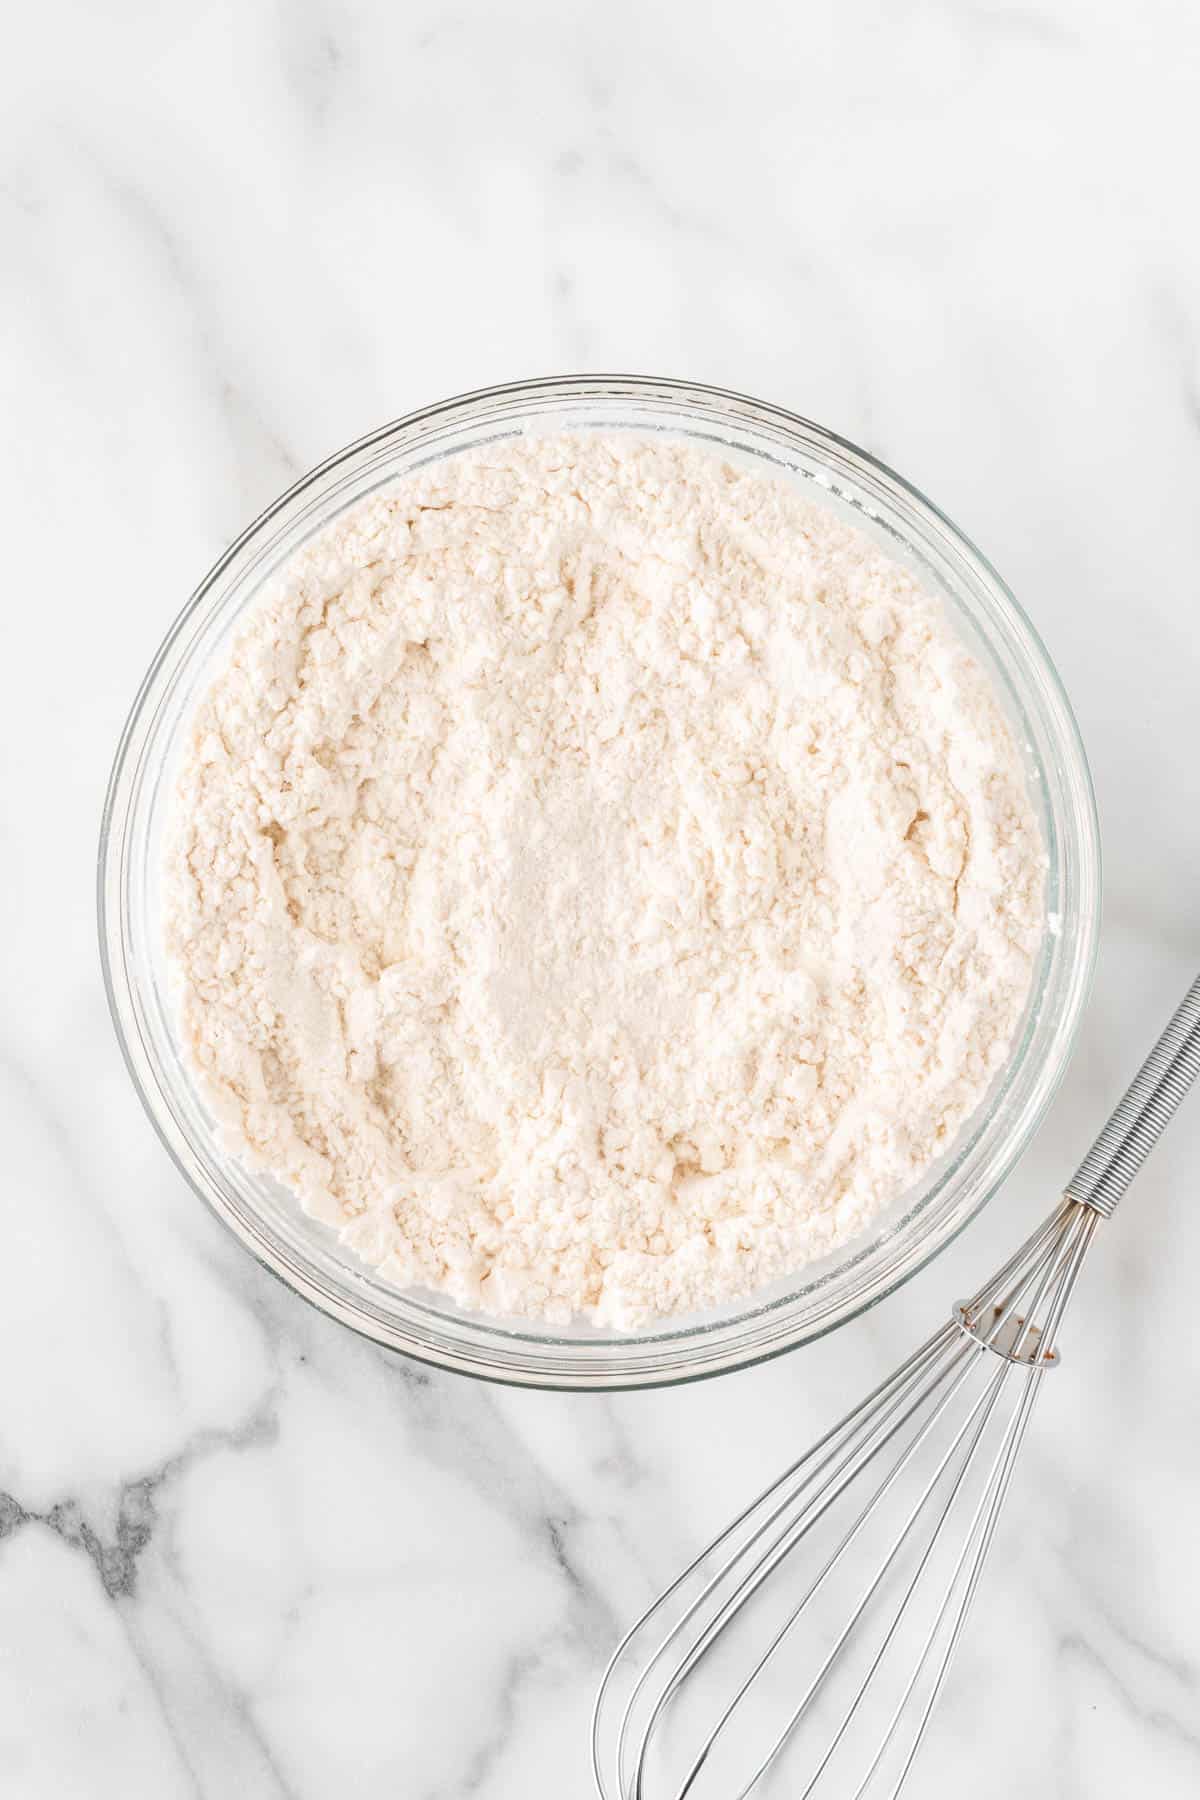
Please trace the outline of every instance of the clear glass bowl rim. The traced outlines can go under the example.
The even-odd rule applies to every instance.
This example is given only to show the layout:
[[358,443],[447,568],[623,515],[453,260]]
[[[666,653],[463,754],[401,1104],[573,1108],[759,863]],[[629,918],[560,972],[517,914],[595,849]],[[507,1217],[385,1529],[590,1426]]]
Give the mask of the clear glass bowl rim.
[[[467,393],[405,415],[344,447],[301,478],[257,517],[214,564],[174,621],[139,688],[118,744],[102,816],[98,873],[98,923],[104,984],[118,1041],[137,1092],[163,1144],[188,1183],[270,1272],[319,1309],[373,1341],[434,1366],[512,1385],[575,1391],[610,1391],[688,1382],[754,1365],[824,1335],[878,1303],[924,1267],[969,1224],[1000,1186],[1033,1135],[1064,1073],[1090,985],[1100,916],[1100,842],[1094,795],[1081,736],[1061,682],[1040,638],[1002,579],[974,544],[912,484],[850,441],[784,408],[725,389],[673,378],[601,374],[535,378]],[[214,1165],[231,1160],[180,1120],[168,1074],[147,1033],[129,919],[131,838],[158,719],[205,607],[278,522],[313,513],[317,527],[346,501],[315,515],[334,478],[443,433],[471,425],[517,429],[558,412],[592,406],[643,409],[675,416],[680,434],[702,424],[741,451],[744,433],[761,433],[785,462],[788,447],[831,470],[830,493],[839,493],[838,476],[919,527],[935,554],[954,568],[988,614],[990,647],[1022,685],[1022,716],[1045,740],[1038,770],[1048,789],[1051,872],[1060,896],[1061,935],[1047,950],[1050,971],[1001,1096],[1020,1075],[1026,1088],[1020,1111],[994,1143],[973,1188],[953,1188],[993,1125],[985,1116],[935,1188],[883,1235],[845,1253],[836,1269],[766,1302],[752,1300],[709,1319],[633,1334],[580,1338],[500,1324],[479,1313],[437,1310],[357,1269],[256,1211]],[[828,1289],[849,1270],[858,1270],[840,1301]],[[1041,1063],[1022,1068],[1035,1038],[1041,1030]],[[924,1220],[924,1237],[905,1231]]]

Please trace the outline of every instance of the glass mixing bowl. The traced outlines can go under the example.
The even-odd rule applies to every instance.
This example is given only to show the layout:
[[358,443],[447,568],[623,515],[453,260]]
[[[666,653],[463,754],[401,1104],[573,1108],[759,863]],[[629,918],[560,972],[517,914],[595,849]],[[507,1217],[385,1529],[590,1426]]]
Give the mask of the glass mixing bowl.
[[[164,1144],[194,1189],[271,1271],[322,1310],[381,1344],[451,1370],[531,1386],[604,1390],[662,1384],[733,1370],[791,1348],[847,1321],[900,1285],[963,1228],[1001,1184],[1041,1119],[1067,1063],[1089,984],[1099,915],[1099,841],[1093,795],[1082,745],[1065,694],[1039,638],[996,573],[967,539],[916,490],[862,451],[799,416],[733,393],[665,378],[573,376],[494,388],[426,408],[359,440],[299,481],[244,532],[212,569],[174,623],[141,686],[119,745],[103,817],[99,873],[99,924],[104,973],[115,1026],[134,1082]],[[547,1330],[463,1310],[433,1294],[398,1289],[376,1276],[271,1178],[246,1169],[224,1149],[185,1064],[168,992],[159,913],[163,823],[190,714],[259,588],[305,540],[360,497],[419,465],[529,430],[670,433],[783,477],[853,520],[941,596],[949,617],[992,676],[1022,752],[1048,855],[1045,935],[1022,1025],[1004,1069],[945,1157],[857,1239],[824,1260],[730,1308],[622,1335],[585,1326]]]

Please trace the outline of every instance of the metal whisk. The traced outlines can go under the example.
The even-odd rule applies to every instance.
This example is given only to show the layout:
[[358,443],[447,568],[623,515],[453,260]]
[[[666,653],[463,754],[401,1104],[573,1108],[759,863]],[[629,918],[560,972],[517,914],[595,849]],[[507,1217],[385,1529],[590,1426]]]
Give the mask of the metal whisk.
[[593,1769],[602,1800],[740,1800],[767,1792],[786,1748],[787,1800],[897,1796],[912,1767],[964,1624],[1036,1397],[1058,1358],[1058,1330],[1100,1219],[1108,1218],[1200,1069],[1200,982],[1197,978],[1046,1223],[919,1350],[749,1506],[676,1580],[625,1637],[605,1672],[592,1722]]

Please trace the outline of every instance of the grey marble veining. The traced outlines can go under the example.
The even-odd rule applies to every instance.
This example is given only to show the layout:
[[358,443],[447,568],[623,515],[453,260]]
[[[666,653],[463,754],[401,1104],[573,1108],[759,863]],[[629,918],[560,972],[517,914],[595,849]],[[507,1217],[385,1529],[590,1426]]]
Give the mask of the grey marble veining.
[[[740,1501],[882,1372],[1035,1221],[1200,960],[1200,504],[1200,235],[1194,229],[1200,14],[1165,0],[678,5],[325,1],[108,8],[50,0],[9,21],[0,84],[0,366],[5,507],[0,1100],[8,1158],[0,1306],[0,1792],[14,1800],[386,1797],[397,1800],[559,1800],[588,1793],[585,1726],[594,1685],[617,1630]],[[865,444],[929,491],[993,557],[1036,622],[1069,686],[1093,761],[1106,844],[1106,921],[1094,1001],[1054,1112],[1005,1192],[931,1270],[837,1337],[755,1371],[685,1390],[600,1399],[492,1390],[390,1359],[309,1311],[251,1263],[185,1188],[144,1121],[115,1048],[100,988],[92,910],[96,829],[109,760],[133,691],[164,630],[214,555],[295,474],[381,420],[473,385],[577,367],[688,375],[775,398]],[[981,1599],[913,1791],[1171,1799],[1200,1792],[1200,1336],[1195,1332],[1200,1105],[1192,1103],[1091,1259],[1067,1332],[1064,1370],[1040,1406]]]

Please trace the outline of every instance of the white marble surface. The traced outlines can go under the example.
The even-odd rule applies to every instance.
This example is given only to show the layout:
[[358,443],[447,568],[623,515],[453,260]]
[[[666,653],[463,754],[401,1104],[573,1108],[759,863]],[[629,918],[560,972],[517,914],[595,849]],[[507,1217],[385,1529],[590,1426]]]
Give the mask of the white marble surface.
[[[1200,238],[1195,221],[1200,12],[1169,0],[848,0],[817,5],[306,0],[277,4],[40,3],[8,17],[0,82],[4,576],[0,1093],[7,1160],[0,1301],[0,1792],[14,1800],[362,1796],[366,1800],[561,1800],[586,1793],[585,1712],[613,1632],[748,1489],[841,1410],[1032,1223],[1200,959]],[[99,808],[114,741],[142,670],[190,587],[230,536],[296,473],[371,425],[447,393],[528,373],[613,367],[693,376],[773,397],[872,447],[935,496],[988,550],[1034,617],[1067,679],[1093,759],[1107,852],[1106,921],[1094,1000],[1065,1092],[1006,1194],[928,1273],[835,1340],[699,1389],[608,1399],[491,1390],[390,1359],[317,1316],[258,1271],[183,1185],[150,1132],[120,1065],[100,988],[91,895]],[[973,1628],[912,1792],[1182,1797],[1200,1792],[1200,1332],[1200,1103],[1194,1098],[1094,1258],[1068,1331],[1069,1364],[1037,1417]]]

